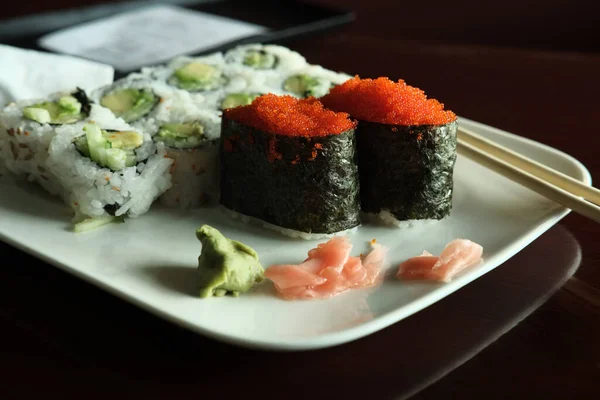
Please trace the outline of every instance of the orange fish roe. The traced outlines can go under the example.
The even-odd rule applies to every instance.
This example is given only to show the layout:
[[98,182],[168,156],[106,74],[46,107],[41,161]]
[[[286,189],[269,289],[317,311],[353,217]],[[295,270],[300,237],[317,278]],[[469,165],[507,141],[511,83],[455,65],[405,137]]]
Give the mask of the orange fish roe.
[[428,99],[423,90],[408,85],[402,80],[394,82],[384,76],[376,79],[361,79],[356,76],[341,85],[332,88],[329,94],[320,99],[325,106],[333,110],[347,112],[353,117],[365,121],[393,125],[442,125],[456,120],[456,116],[452,111],[444,110],[444,105],[435,99]]
[[272,94],[266,94],[257,98],[249,105],[223,110],[223,116],[227,118],[250,127],[269,133],[288,136],[299,136],[303,137],[324,136],[335,134],[340,134],[355,127],[357,123],[349,118],[349,114],[342,112],[337,113],[324,108],[322,104],[316,98],[298,99],[288,95],[280,96]]

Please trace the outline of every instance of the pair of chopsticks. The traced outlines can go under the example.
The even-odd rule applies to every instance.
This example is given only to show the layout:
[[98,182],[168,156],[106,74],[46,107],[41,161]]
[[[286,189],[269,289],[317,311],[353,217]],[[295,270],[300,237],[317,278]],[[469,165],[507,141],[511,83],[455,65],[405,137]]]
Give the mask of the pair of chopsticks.
[[527,187],[551,200],[595,221],[600,223],[600,190],[585,184],[562,173],[504,147],[469,130],[458,127],[458,150],[461,154],[486,167],[518,183]]

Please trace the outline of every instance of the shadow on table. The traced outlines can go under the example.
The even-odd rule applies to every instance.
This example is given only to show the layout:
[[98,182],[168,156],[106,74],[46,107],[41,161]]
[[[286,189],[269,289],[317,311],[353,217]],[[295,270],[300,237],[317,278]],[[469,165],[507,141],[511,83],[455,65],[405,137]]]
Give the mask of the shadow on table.
[[[261,393],[261,398],[308,398],[344,398],[405,399],[432,384],[476,355],[528,316],[569,279],[579,266],[582,251],[573,236],[563,226],[556,226],[504,264],[430,307],[392,326],[355,342],[328,349],[293,353],[258,351],[238,348],[210,340],[169,324],[87,284],[74,282],[75,278],[39,264],[35,273],[25,276],[16,268],[0,281],[0,291],[13,295],[11,308],[0,315],[5,331],[16,337],[18,345],[13,357],[6,362],[23,365],[26,377],[47,376],[63,393],[88,391],[92,384],[99,399],[114,390],[129,390],[145,397],[149,395],[173,398],[174,393],[186,394],[200,393],[204,396],[220,396],[226,392],[230,398],[244,396],[255,390]],[[193,269],[177,267],[169,273],[177,289],[187,294],[193,284]],[[40,358],[54,360],[52,369],[37,363]],[[9,381],[19,368],[14,366],[5,378]],[[35,388],[19,388],[20,396]],[[14,287],[27,288],[25,292],[9,289]],[[167,274],[166,270],[158,269],[156,275]]]
[[38,185],[33,182],[3,178],[0,182],[0,208],[4,208],[17,218],[19,214],[29,215],[49,220],[64,220],[67,224],[72,217],[73,213],[61,200],[58,196],[52,196]]
[[188,265],[158,265],[154,266],[145,266],[144,271],[159,285],[177,293],[189,296],[195,296],[196,282],[196,268]]

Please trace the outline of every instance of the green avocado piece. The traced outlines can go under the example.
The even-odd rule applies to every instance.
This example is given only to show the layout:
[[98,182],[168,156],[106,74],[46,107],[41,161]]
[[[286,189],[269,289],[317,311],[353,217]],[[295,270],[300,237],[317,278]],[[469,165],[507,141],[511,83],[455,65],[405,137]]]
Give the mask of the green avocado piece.
[[278,57],[275,55],[267,52],[263,50],[248,50],[244,58],[243,64],[247,66],[251,67],[255,69],[271,69],[275,68],[278,62]]
[[45,102],[32,105],[24,108],[23,113],[24,117],[39,123],[44,124],[48,123],[53,124],[72,124],[84,118],[84,115],[81,113],[82,105],[74,96],[63,96],[55,102]]
[[228,294],[235,296],[247,291],[257,283],[264,279],[264,270],[259,261],[258,254],[250,247],[237,241],[226,238],[216,229],[208,225],[203,225],[195,232],[202,245],[201,253],[198,258],[197,281],[197,289],[200,297],[204,298],[214,296],[219,297]]
[[30,107],[26,107],[23,111],[23,115],[24,117],[42,124],[50,123],[52,119],[50,112],[45,108]]
[[149,89],[142,89],[128,88],[115,90],[103,96],[100,102],[101,105],[111,110],[115,116],[122,118],[126,122],[133,122],[149,114],[159,101],[159,97],[155,95],[153,91]]
[[132,150],[137,148],[141,146],[143,142],[143,137],[140,133],[133,131],[102,131],[103,135],[110,143],[112,148],[116,148],[126,150]]
[[71,96],[63,96],[65,97],[61,97],[58,101],[58,105],[66,112],[70,112],[74,114],[76,114],[80,113],[82,106],[82,105],[75,97]]
[[221,109],[223,110],[227,108],[232,108],[251,104],[256,98],[261,95],[258,93],[231,93],[225,97],[221,103]]
[[162,125],[156,135],[156,139],[164,142],[167,146],[175,148],[192,148],[197,146],[204,141],[204,125],[198,121],[189,121],[191,122],[177,123],[170,123]]
[[135,165],[137,161],[134,150],[143,144],[143,137],[140,133],[132,131],[109,131],[101,130],[96,124],[86,124],[83,129],[85,134],[74,141],[76,149],[82,154],[88,157],[102,167],[106,167],[114,171],[120,170],[126,167],[130,167]]
[[310,96],[319,97],[325,95],[326,91],[321,90],[323,85],[320,79],[306,74],[301,74],[297,75],[292,75],[285,80],[283,84],[283,89],[296,95],[297,96],[305,98]]
[[169,79],[169,83],[179,87],[179,88],[190,91],[203,91],[214,90],[222,86],[226,81],[220,69],[211,65],[199,62],[192,62],[174,71],[173,76]]

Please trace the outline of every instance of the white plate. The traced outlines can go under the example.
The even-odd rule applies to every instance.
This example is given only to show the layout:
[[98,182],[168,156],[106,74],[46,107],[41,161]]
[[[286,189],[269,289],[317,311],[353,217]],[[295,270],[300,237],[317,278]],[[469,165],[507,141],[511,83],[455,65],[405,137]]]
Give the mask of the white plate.
[[[35,187],[4,184],[0,185],[0,236],[3,240],[170,321],[207,336],[238,345],[260,348],[293,350],[323,348],[354,340],[391,325],[441,299],[501,264],[563,218],[569,211],[459,155],[455,170],[455,188],[452,215],[445,220],[425,226],[401,229],[364,225],[352,237],[354,255],[368,251],[368,242],[373,238],[390,249],[386,268],[388,273],[385,282],[380,287],[350,291],[328,300],[283,301],[276,297],[269,280],[239,297],[200,299],[194,296],[194,279],[200,245],[195,236],[195,229],[205,223],[215,226],[227,236],[248,244],[257,251],[264,266],[303,261],[307,251],[320,242],[286,238],[258,227],[238,224],[213,209],[185,212],[155,207],[143,217],[82,234],[69,232],[69,212],[60,202],[43,194]],[[483,245],[485,262],[455,278],[451,283],[403,282],[394,279],[392,275],[401,261],[424,250],[437,253],[451,240],[459,237],[473,240]],[[583,165],[571,157],[547,146],[462,118],[461,125],[523,153],[586,183],[591,184],[590,174]]]

